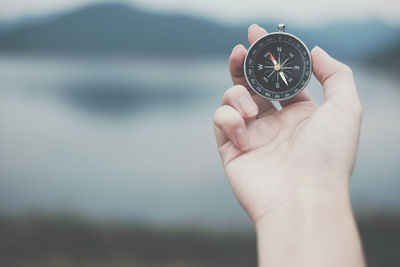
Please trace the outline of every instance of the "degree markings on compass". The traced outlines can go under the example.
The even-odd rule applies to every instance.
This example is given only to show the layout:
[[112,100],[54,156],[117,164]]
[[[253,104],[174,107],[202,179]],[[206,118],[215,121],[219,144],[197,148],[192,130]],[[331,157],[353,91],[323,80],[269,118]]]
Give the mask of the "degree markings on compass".
[[[253,51],[248,59],[250,64],[246,64],[246,68],[252,68],[252,71],[246,71],[249,75],[249,80],[252,87],[262,95],[269,96],[278,100],[284,98],[290,97],[290,95],[299,91],[309,78],[311,72],[307,68],[310,68],[311,62],[307,58],[307,51],[297,41],[297,40],[287,36],[280,36],[274,35],[264,39],[253,48],[258,52]],[[280,46],[280,42],[276,45],[274,50],[276,54],[275,57],[280,67],[280,71],[275,71],[272,63],[268,54],[264,54],[264,52],[269,46],[278,41],[289,44],[296,51],[291,51],[291,49],[283,51],[286,46]],[[260,77],[262,82],[264,82],[269,85],[273,80],[273,86],[279,91],[281,80],[286,78],[286,84],[289,88],[289,90],[281,88],[281,92],[268,93],[269,90],[275,91],[272,88],[268,89],[257,83],[257,77]],[[306,71],[301,73],[300,81],[297,80],[297,76],[304,64]],[[260,51],[263,56],[258,59]],[[273,77],[276,72],[276,77]],[[295,75],[296,78],[291,77]]]

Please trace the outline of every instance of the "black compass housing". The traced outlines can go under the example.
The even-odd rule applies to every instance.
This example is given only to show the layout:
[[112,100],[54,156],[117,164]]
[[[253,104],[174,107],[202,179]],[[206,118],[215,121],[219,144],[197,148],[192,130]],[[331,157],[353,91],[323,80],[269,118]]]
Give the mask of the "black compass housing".
[[273,32],[257,40],[249,49],[244,62],[244,72],[248,83],[255,92],[265,98],[272,100],[284,100],[293,97],[302,91],[308,83],[312,74],[312,63],[309,51],[304,43],[300,39],[293,35],[285,32]]

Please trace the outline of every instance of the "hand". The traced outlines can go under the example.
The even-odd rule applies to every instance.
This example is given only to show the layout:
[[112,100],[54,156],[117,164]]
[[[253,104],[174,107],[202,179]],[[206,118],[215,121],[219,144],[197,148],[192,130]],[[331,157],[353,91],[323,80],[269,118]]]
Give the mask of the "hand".
[[[283,109],[278,112],[270,102],[250,91],[243,73],[243,63],[247,51],[241,44],[233,49],[230,59],[230,70],[234,86],[224,93],[221,107],[216,111],[214,118],[214,127],[219,152],[227,175],[237,198],[256,226],[258,248],[259,266],[326,266],[358,267],[365,266],[361,244],[349,201],[348,186],[357,154],[362,114],[361,107],[350,68],[332,58],[320,48],[316,47],[311,52],[314,74],[324,89],[324,103],[317,106],[306,89],[293,98],[280,102]],[[250,44],[268,32],[256,25],[252,25],[249,29],[249,40]]]
[[[234,85],[223,95],[222,106],[215,112],[214,125],[218,148],[226,173],[237,198],[255,224],[273,210],[277,209],[286,202],[294,200],[298,193],[307,190],[308,195],[321,189],[346,191],[356,158],[362,115],[361,107],[350,68],[332,58],[320,48],[316,47],[311,52],[314,74],[323,87],[325,101],[321,106],[315,103],[306,89],[293,98],[280,102],[283,109],[279,111],[267,100],[253,93],[249,88],[243,73],[243,63],[247,51],[241,44],[233,49],[230,59],[230,71]],[[268,32],[256,25],[251,25],[248,37],[250,44]]]

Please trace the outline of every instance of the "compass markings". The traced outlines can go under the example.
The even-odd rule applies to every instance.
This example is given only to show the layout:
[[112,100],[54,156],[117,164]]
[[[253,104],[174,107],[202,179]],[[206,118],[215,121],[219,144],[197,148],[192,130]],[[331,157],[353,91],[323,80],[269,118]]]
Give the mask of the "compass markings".
[[[290,97],[296,94],[303,89],[310,77],[311,62],[309,53],[303,43],[299,40],[283,33],[273,33],[260,40],[254,47],[249,49],[245,66],[245,72],[251,87],[259,94],[270,99],[282,100]],[[256,49],[257,53],[251,53]],[[248,71],[252,68],[252,72]],[[249,59],[252,59],[250,64]]]

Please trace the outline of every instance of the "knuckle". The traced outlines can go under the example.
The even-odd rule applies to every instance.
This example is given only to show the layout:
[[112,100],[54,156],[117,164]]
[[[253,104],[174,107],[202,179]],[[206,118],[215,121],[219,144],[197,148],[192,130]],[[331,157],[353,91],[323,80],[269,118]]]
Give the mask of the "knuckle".
[[240,125],[240,120],[241,116],[233,110],[230,106],[225,105],[220,107],[216,110],[216,111],[214,115],[214,124],[220,128],[233,127],[239,123]]
[[225,103],[229,103],[238,96],[242,94],[245,89],[246,91],[246,88],[244,86],[240,85],[234,85],[226,91],[225,92],[222,98],[222,102]]
[[347,65],[342,63],[342,71],[350,76],[353,76],[353,72],[351,68]]
[[222,112],[223,111],[222,107],[219,107],[215,112],[213,118],[214,124],[219,125],[221,120]]
[[232,87],[227,90],[225,92],[222,98],[222,102],[225,103],[223,102],[228,102],[231,97],[232,93]]
[[214,116],[214,121],[216,125],[221,124],[225,117],[229,114],[228,107],[225,105],[220,107],[215,111]]

